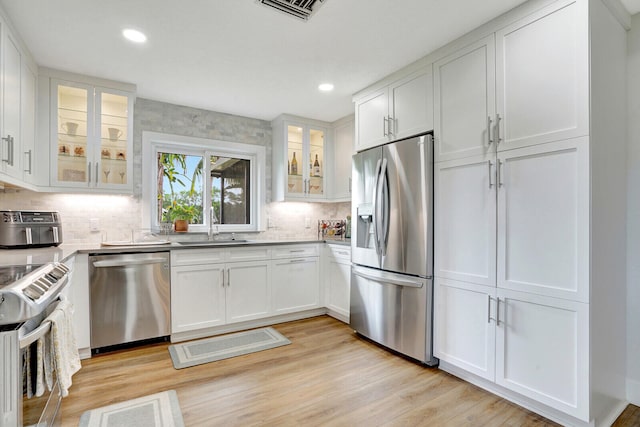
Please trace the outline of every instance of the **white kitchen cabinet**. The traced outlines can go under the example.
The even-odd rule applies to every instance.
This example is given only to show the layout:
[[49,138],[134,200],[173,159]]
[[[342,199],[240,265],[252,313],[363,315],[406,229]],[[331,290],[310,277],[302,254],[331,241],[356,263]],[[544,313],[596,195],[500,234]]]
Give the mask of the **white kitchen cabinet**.
[[495,47],[494,36],[490,35],[434,63],[434,148],[436,161],[440,161],[485,154],[495,150],[495,145],[491,143],[492,121],[495,117]]
[[328,123],[291,116],[283,115],[273,121],[272,125],[274,130],[273,139],[273,169],[272,173],[274,200],[287,200],[324,201],[327,196],[326,185],[327,159],[327,146],[330,136]]
[[496,112],[500,116],[498,150],[504,150],[589,135],[589,34],[588,1],[565,0],[554,3],[503,28],[496,32]]
[[[610,425],[624,406],[626,384],[617,367],[624,365],[626,345],[623,337],[605,332],[624,328],[624,315],[618,315],[619,307],[624,307],[624,247],[626,202],[619,188],[626,188],[625,90],[626,32],[601,0],[561,0],[553,2],[528,2],[435,53],[434,72],[436,162],[434,194],[435,274],[434,348],[440,367],[565,425]],[[588,367],[598,366],[596,375]]]
[[504,387],[580,419],[585,420],[589,418],[588,392],[589,364],[586,356],[589,352],[589,304],[562,299],[545,297],[528,293],[505,290],[498,290],[497,296],[496,339],[496,383]]
[[446,56],[434,64],[434,82],[435,124],[434,129],[436,161],[448,160],[588,135],[589,85],[588,25],[586,1],[567,0],[554,3]]
[[281,314],[294,312],[316,308],[320,307],[319,266],[319,257],[296,257],[294,258],[272,260],[272,292],[273,308],[274,314]]
[[46,159],[46,152],[43,153],[36,149],[36,113],[37,95],[36,91],[37,81],[36,73],[26,61],[22,61],[21,66],[21,127],[20,131],[22,147],[23,180],[27,183],[37,185],[42,183],[38,169],[39,164],[42,162],[42,158]]
[[3,31],[2,56],[2,137],[1,143],[2,149],[2,160],[1,171],[7,175],[17,179],[22,179],[22,146],[20,122],[21,118],[21,52],[17,42],[11,33],[6,30]]
[[217,326],[225,323],[226,315],[225,288],[223,280],[224,270],[224,264],[208,264],[204,265],[172,265],[171,270],[171,333],[187,332],[192,330]]
[[[188,332],[268,316],[270,309],[270,264],[268,258],[269,250],[264,247],[254,248],[245,248],[176,250],[171,252],[172,324],[172,334]],[[252,259],[252,261],[236,261],[240,259]]]
[[495,380],[495,342],[496,338],[495,317],[492,313],[492,305],[495,314],[495,301],[496,291],[495,287],[476,285],[464,282],[440,278],[435,278],[434,286],[434,355],[440,359],[474,374],[491,381]]
[[498,153],[498,204],[497,287],[504,288],[584,302],[589,302],[589,174],[588,137],[582,137],[554,143],[543,144]]
[[358,151],[428,131],[433,129],[433,86],[431,66],[429,65],[412,72],[385,86],[372,91],[366,90],[361,94],[354,97],[356,114],[356,150]]
[[434,229],[435,249],[434,254],[435,276],[447,279],[451,279],[495,287],[496,281],[496,179],[495,174],[497,162],[494,155],[481,155],[472,157],[436,163],[434,173],[434,214],[435,218]]
[[331,184],[330,200],[334,201],[351,201],[351,178],[352,156],[354,151],[355,121],[353,114],[332,124],[334,135],[332,148],[333,150],[333,172],[330,180]]
[[351,247],[341,245],[336,245],[328,244],[326,247],[326,255],[327,265],[324,269],[325,291],[325,304],[329,311],[329,315],[347,323],[349,322],[350,310]]
[[36,155],[35,144],[35,120],[36,88],[35,65],[12,32],[8,28],[6,24],[0,20],[0,30],[2,34],[2,110],[1,121],[2,131],[0,143],[0,175],[9,178],[8,182],[19,185],[24,184],[35,184],[34,159]]
[[129,193],[133,190],[132,173],[132,143],[134,91],[129,85],[100,86],[99,84],[108,82],[96,79],[94,84],[90,78],[53,71],[46,71],[50,76],[50,127],[49,131],[51,163],[51,186],[55,187],[116,193]]
[[245,321],[264,317],[270,314],[271,290],[270,270],[271,268],[270,261],[264,260],[262,261],[238,262],[226,264],[226,304],[227,308],[226,317],[226,322],[231,323]]

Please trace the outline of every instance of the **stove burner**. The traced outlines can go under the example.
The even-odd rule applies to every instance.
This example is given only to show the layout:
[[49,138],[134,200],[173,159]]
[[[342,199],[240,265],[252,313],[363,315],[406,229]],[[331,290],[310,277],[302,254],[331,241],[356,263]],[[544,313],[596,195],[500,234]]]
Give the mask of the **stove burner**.
[[20,265],[4,266],[0,266],[0,288],[8,285],[20,279],[26,275],[34,271],[38,268],[42,266],[41,264],[30,264],[26,265]]

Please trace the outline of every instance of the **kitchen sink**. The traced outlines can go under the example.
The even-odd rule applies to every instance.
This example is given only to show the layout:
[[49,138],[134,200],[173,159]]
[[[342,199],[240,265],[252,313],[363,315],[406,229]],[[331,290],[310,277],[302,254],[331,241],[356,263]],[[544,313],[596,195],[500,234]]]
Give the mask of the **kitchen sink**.
[[202,246],[212,246],[228,244],[243,243],[247,243],[249,240],[238,239],[233,240],[201,241],[179,241],[175,243],[186,246],[195,246],[193,245]]

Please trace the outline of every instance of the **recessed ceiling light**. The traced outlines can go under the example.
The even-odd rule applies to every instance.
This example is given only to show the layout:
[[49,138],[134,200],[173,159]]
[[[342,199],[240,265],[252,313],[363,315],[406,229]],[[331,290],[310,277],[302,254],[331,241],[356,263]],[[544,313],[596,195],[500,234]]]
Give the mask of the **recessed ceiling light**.
[[320,91],[327,92],[331,91],[334,89],[334,85],[330,83],[323,83],[318,86],[318,88]]
[[133,29],[124,29],[122,33],[125,38],[133,42],[138,43],[142,43],[146,42],[147,38],[145,34],[137,30]]

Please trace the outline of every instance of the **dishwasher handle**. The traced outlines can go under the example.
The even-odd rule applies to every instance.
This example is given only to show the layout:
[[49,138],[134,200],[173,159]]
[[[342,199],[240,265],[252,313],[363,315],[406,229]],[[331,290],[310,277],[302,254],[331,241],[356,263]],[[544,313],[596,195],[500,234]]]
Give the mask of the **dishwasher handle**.
[[112,260],[94,261],[93,266],[97,268],[108,267],[123,267],[137,265],[145,265],[165,263],[169,260],[163,257],[153,257],[155,258],[150,258],[135,260]]

